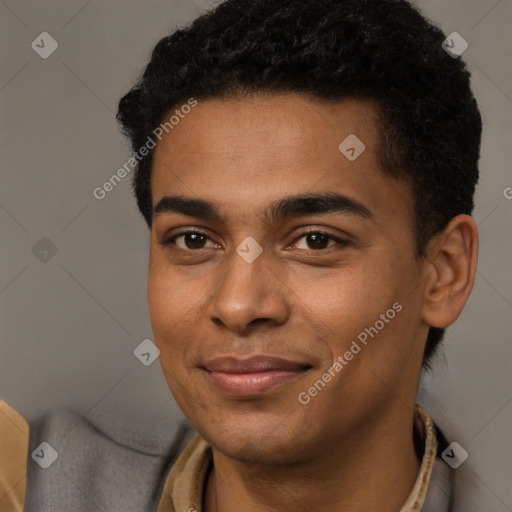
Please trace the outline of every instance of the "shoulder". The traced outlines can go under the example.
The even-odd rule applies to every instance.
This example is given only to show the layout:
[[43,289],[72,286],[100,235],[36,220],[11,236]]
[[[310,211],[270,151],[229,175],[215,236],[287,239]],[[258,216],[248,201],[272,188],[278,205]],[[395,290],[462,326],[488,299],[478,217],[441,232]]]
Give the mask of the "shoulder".
[[21,512],[24,506],[26,487],[26,481],[29,435],[29,426],[26,420],[17,412],[0,399],[0,510],[8,510],[14,512]]
[[48,512],[56,510],[132,510],[149,511],[155,509],[168,470],[194,432],[189,423],[183,420],[141,415],[124,411],[91,411],[85,416],[69,409],[55,409],[28,424],[30,432],[23,455],[26,474],[25,508],[13,509],[28,512]]

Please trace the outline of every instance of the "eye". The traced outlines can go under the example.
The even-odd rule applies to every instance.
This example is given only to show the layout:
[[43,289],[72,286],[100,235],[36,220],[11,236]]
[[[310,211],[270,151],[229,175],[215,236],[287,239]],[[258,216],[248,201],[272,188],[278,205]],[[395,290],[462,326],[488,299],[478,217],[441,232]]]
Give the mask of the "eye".
[[317,251],[331,248],[337,245],[344,246],[348,245],[349,241],[343,240],[328,233],[316,230],[311,230],[304,233],[295,240],[292,245],[300,249]]
[[[165,246],[173,244],[178,248],[184,250],[192,250],[201,249],[209,247],[214,247],[217,245],[207,236],[203,233],[198,231],[188,231],[177,234],[165,239],[160,243]],[[213,245],[206,246],[209,241]]]
[[[349,245],[348,241],[339,238],[329,233],[311,229],[297,237],[291,246],[302,250],[319,251],[329,249],[336,246],[342,247]],[[192,251],[200,249],[220,247],[203,232],[190,230],[185,232],[179,233],[166,238],[159,243],[164,246],[169,246],[173,245],[178,249],[185,251]]]

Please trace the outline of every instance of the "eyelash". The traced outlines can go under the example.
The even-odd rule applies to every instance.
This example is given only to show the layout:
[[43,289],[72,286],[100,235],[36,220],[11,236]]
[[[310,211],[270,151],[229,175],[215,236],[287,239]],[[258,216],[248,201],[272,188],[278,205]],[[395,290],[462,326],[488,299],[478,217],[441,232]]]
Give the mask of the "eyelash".
[[[310,234],[317,234],[326,236],[328,238],[328,242],[333,241],[337,242],[337,246],[333,246],[322,249],[316,249],[302,250],[302,251],[315,253],[324,252],[331,252],[332,249],[338,249],[350,245],[349,241],[337,237],[326,231],[311,228],[298,234],[298,235],[291,244],[297,243],[302,238]],[[208,240],[212,240],[205,233],[194,229],[189,229],[189,230],[177,233],[158,242],[161,245],[165,247],[169,247],[174,244],[174,240],[179,237],[189,234],[196,234],[201,236],[205,236]],[[203,248],[193,250],[195,249],[184,249],[177,247],[175,247],[171,250],[189,252],[196,252]]]

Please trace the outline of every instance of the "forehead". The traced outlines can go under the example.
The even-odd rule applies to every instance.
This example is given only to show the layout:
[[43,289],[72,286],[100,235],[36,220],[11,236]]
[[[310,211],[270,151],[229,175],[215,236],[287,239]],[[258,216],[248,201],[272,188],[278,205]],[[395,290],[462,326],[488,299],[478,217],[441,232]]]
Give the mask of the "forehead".
[[372,102],[350,99],[334,102],[324,102],[293,94],[284,94],[201,101],[169,131],[165,133],[155,149],[151,182],[154,206],[164,195],[178,195],[205,199],[222,204],[228,210],[243,210],[249,214],[281,197],[312,192],[333,192],[342,193],[378,210],[402,208],[404,214],[410,215],[410,194],[407,186],[383,174],[380,164],[380,137],[377,106]]
[[162,149],[178,150],[183,157],[192,158],[207,154],[216,157],[263,158],[278,149],[282,151],[280,160],[301,157],[318,158],[318,153],[328,149],[337,149],[344,135],[359,134],[359,138],[372,146],[379,139],[377,106],[374,102],[350,99],[334,102],[321,101],[296,94],[261,95],[247,97],[221,98],[201,101],[187,114],[182,116],[174,127],[163,135],[163,144],[158,145],[156,153],[160,153]]

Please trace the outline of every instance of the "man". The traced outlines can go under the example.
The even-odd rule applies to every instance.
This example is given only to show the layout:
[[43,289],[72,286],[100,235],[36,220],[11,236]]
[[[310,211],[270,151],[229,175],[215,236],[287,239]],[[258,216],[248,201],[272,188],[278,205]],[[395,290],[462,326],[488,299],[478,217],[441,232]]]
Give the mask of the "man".
[[[444,329],[458,318],[471,291],[475,277],[478,246],[477,228],[471,214],[477,177],[482,123],[464,62],[443,50],[444,35],[404,0],[229,0],[158,43],[140,81],[120,102],[118,118],[133,148],[134,184],[138,205],[151,231],[148,298],[151,321],[164,375],[174,398],[197,432],[174,462],[174,456],[144,480],[152,490],[145,511],[261,512],[282,510],[412,512],[453,510],[451,470],[439,456],[446,446],[442,433],[415,401],[420,374],[443,337]],[[88,475],[73,484],[90,494],[106,487]],[[36,496],[28,480],[27,496]],[[109,484],[123,489],[123,481]]]

